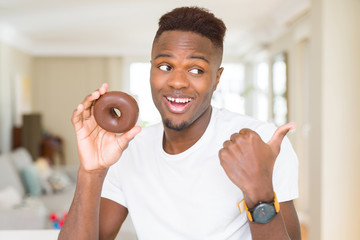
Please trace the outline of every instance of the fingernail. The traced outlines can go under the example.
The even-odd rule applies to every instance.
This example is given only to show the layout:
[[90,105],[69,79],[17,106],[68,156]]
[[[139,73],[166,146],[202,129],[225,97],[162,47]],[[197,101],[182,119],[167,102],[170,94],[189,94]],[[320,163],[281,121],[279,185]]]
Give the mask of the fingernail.
[[294,124],[293,124],[290,129],[289,132],[290,133],[294,133],[296,131],[296,127],[298,127]]

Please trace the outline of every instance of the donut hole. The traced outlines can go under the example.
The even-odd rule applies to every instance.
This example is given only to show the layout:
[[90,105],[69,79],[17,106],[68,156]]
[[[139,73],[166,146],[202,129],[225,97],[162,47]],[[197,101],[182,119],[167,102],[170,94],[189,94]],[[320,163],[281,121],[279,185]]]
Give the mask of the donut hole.
[[120,118],[121,117],[121,113],[119,109],[117,108],[113,108],[111,109],[114,116]]

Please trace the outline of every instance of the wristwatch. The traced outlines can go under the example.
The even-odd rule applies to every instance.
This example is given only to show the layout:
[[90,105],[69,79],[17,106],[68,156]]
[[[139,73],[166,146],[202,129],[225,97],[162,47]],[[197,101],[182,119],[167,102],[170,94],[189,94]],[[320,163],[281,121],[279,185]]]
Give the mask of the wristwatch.
[[277,214],[280,210],[280,206],[277,199],[275,192],[274,195],[274,200],[270,202],[260,202],[254,207],[250,209],[248,208],[244,199],[238,204],[240,212],[243,212],[241,208],[243,203],[245,207],[247,214],[247,216],[250,222],[260,223],[262,224],[270,222]]

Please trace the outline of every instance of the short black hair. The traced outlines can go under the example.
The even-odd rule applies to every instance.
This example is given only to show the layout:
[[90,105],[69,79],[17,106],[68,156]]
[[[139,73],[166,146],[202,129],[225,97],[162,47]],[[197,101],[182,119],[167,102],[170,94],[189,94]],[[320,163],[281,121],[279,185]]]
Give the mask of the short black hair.
[[198,7],[179,7],[181,8],[176,8],[162,16],[159,21],[159,27],[157,31],[155,36],[154,41],[161,36],[162,32],[176,30],[193,32],[201,35],[207,38],[217,47],[223,52],[223,45],[226,29],[224,22],[206,9]]

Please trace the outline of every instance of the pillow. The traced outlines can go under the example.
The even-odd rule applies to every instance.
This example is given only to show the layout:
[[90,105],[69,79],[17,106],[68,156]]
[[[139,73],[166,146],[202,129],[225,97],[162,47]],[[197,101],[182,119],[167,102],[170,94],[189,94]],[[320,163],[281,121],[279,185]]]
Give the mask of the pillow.
[[21,172],[22,177],[26,187],[27,191],[30,196],[38,196],[42,194],[42,188],[40,176],[38,171],[35,165],[33,164],[31,164],[23,169]]
[[51,170],[50,164],[49,163],[46,158],[42,157],[38,157],[40,158],[37,158],[35,162],[35,166],[36,166],[40,174],[47,173]]
[[52,187],[53,191],[58,192],[63,190],[69,187],[72,183],[70,177],[64,172],[59,170],[55,170],[51,176],[48,179]]
[[48,162],[45,158],[40,157],[34,163],[39,173],[40,178],[42,187],[46,194],[50,194],[53,193],[53,190],[51,185],[48,179],[53,173],[53,171],[50,166]]
[[14,206],[20,204],[22,200],[21,194],[19,192],[15,187],[11,186],[7,186],[7,187],[0,189],[0,209],[10,209]]
[[17,170],[20,172],[26,167],[27,167],[33,163],[33,160],[29,152],[25,148],[21,147],[16,149],[10,154],[13,162]]
[[17,190],[23,197],[25,194],[25,188],[22,182],[22,180],[20,174],[16,169],[10,158],[10,154],[4,154],[0,155],[0,187],[1,189],[7,187],[7,186],[11,186],[17,189]]

